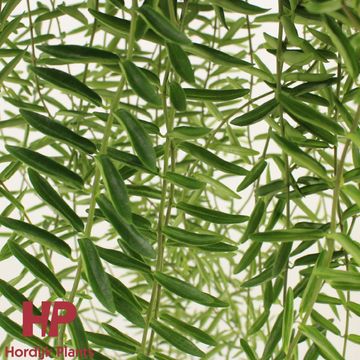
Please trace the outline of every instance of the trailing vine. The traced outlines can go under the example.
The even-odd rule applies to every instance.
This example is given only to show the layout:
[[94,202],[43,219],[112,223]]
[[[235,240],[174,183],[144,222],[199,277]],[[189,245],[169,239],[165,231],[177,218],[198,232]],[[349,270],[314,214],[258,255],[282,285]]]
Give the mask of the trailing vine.
[[[5,359],[10,348],[48,348],[53,358],[136,359],[176,360],[187,359],[353,359],[360,340],[356,324],[360,309],[355,292],[359,290],[360,135],[359,54],[360,4],[358,0],[281,0],[270,2],[231,0],[120,0],[58,1],[0,0],[0,191],[1,201],[0,218],[0,355]],[[40,314],[42,301],[72,303],[77,309],[76,319],[59,327],[57,336],[41,335],[40,327],[34,327],[35,336],[25,336],[21,325],[24,303],[33,301],[35,313]],[[64,348],[92,350],[91,356],[61,353]]]

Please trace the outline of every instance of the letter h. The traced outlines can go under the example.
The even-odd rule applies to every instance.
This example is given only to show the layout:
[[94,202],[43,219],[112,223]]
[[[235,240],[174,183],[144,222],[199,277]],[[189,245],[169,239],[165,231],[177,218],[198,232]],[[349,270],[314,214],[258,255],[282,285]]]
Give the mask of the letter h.
[[42,336],[45,336],[47,331],[48,319],[50,314],[50,310],[52,303],[48,301],[44,301],[42,304],[42,311],[41,315],[33,315],[33,302],[23,302],[23,336],[30,337],[28,336],[33,336],[33,324],[41,324]]

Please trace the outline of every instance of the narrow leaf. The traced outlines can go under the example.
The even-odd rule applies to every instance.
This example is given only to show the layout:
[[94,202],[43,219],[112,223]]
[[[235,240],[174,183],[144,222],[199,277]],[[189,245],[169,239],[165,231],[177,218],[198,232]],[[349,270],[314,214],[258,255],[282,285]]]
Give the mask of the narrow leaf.
[[67,219],[70,223],[77,231],[82,232],[84,228],[83,222],[81,219],[71,208],[55,190],[43,177],[39,175],[36,171],[29,168],[28,173],[30,181],[34,189],[41,198]]
[[184,298],[209,307],[227,307],[228,304],[210,295],[199,290],[195,287],[189,284],[184,281],[168,275],[163,274],[159,272],[155,272],[154,275],[156,280],[164,287],[169,291],[174,293]]
[[6,145],[6,148],[12,156],[23,162],[35,170],[50,176],[56,180],[60,180],[73,187],[79,188],[83,188],[83,181],[80,176],[75,173],[64,166],[55,161],[48,157],[29,149],[24,148],[15,146]]
[[91,154],[96,152],[96,147],[94,143],[87,139],[77,134],[58,122],[47,117],[30,111],[24,110],[19,110],[22,116],[30,125],[38,130],[44,134],[63,141],[82,150],[87,153]]
[[248,220],[248,216],[240,215],[229,214],[222,212],[214,210],[209,209],[202,207],[181,202],[176,205],[178,209],[183,211],[192,216],[211,222],[219,224],[232,224],[245,222]]
[[137,119],[128,112],[124,110],[118,110],[115,115],[124,125],[127,131],[134,149],[137,154],[143,165],[153,172],[157,172],[156,163],[156,154],[151,142],[150,136],[146,133],[141,124]]
[[101,98],[98,94],[72,75],[60,70],[40,67],[31,67],[32,71],[38,76],[42,79],[48,82],[57,88],[63,90],[88,101],[96,105],[97,106],[101,106],[102,102]]
[[111,287],[109,279],[105,272],[96,248],[96,247],[90,239],[82,238],[78,240],[81,256],[86,271],[87,279],[95,295],[98,299],[109,311],[114,312],[115,310],[115,305]]
[[64,297],[66,291],[61,284],[57,279],[53,273],[40,261],[35,257],[24,250],[21,246],[11,240],[7,242],[12,254],[16,257],[21,264],[25,267],[37,278],[46,284],[50,288],[53,290],[58,297]]

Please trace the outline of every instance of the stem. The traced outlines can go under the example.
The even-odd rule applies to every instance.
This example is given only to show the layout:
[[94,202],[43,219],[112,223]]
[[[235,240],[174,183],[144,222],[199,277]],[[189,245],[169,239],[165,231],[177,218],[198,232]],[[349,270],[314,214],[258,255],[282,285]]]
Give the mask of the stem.
[[[332,200],[331,223],[330,232],[336,232],[337,224],[337,213],[339,200],[340,190],[343,178],[344,167],[347,154],[351,143],[351,139],[347,139],[345,143],[341,157],[338,163],[336,172],[335,183]],[[324,262],[324,267],[329,267],[334,252],[335,246],[333,239],[327,238],[327,249]],[[301,333],[299,328],[293,340],[290,345],[288,353],[286,359],[290,360],[293,352],[300,338]],[[312,302],[309,306],[302,319],[301,324],[306,324],[307,321],[310,315],[317,296],[319,292],[321,287],[319,289],[315,289],[316,292]],[[360,105],[359,105],[354,119],[351,131],[352,132],[356,130],[358,126],[360,119]]]
[[[30,0],[26,0],[27,2],[28,17],[29,23],[31,42],[31,61],[33,66],[36,66],[36,60],[35,49],[34,40],[33,25],[31,13]],[[52,118],[52,116],[43,98],[40,88],[39,80],[37,75],[35,73],[34,78],[35,76],[35,81],[36,87],[40,100],[49,116]]]
[[[114,117],[114,113],[119,103],[125,82],[124,76],[122,77],[115,95],[111,103],[108,117],[99,153],[101,154],[105,153],[108,142],[111,136],[111,131]],[[96,202],[96,198],[98,194],[100,182],[100,170],[96,166],[93,184],[88,215],[84,233],[84,237],[90,237],[94,222],[94,218]],[[131,24],[129,40],[127,52],[127,57],[129,60],[132,56],[134,43],[135,43],[135,30],[137,15],[136,11],[137,7],[137,0],[133,0],[133,4],[132,8],[133,12],[133,20]],[[82,262],[81,257],[79,257],[74,282],[70,293],[68,299],[69,302],[73,302],[80,282],[82,269]],[[65,329],[65,325],[59,329],[58,345],[62,347]]]

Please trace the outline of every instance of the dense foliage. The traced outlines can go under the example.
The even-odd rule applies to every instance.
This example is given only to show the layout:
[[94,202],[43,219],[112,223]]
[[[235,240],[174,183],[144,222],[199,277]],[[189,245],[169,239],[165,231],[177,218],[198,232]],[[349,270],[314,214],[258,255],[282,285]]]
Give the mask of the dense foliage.
[[[0,0],[0,73],[1,101],[0,236],[1,352],[15,340],[30,346],[63,346],[95,349],[95,359],[265,359],[330,359],[357,358],[349,344],[360,342],[355,326],[360,312],[355,292],[360,290],[360,257],[358,215],[360,211],[360,91],[358,85],[360,45],[360,2],[356,0],[282,0],[276,1],[202,0],[114,0],[62,1]],[[42,301],[62,299],[76,304],[79,316],[71,325],[61,327],[58,338],[23,337],[20,325],[22,302],[32,299],[38,308]]]

